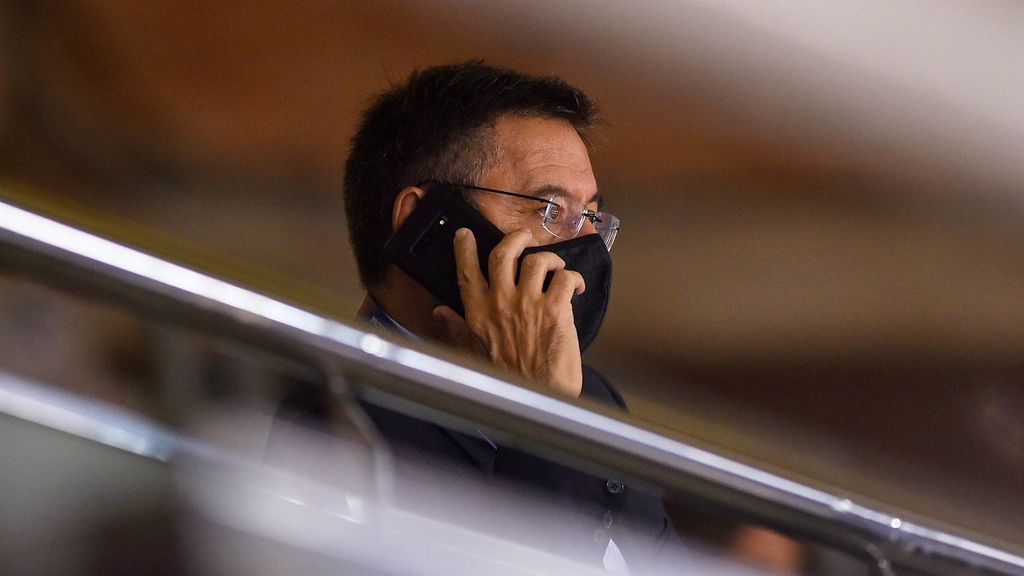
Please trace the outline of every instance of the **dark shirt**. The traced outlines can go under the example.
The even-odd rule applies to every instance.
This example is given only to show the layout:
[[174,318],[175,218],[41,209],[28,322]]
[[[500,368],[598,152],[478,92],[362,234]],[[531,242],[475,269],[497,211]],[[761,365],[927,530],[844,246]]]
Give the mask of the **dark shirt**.
[[[432,514],[447,507],[460,511],[459,521],[479,529],[598,566],[614,564],[619,553],[633,574],[639,573],[677,539],[660,500],[615,478],[598,476],[512,447],[495,444],[485,431],[461,432],[369,403],[361,404],[382,437],[390,444],[395,457],[395,501],[402,507]],[[616,389],[597,370],[584,366],[582,396],[626,411],[626,403]],[[293,394],[283,403],[277,417],[292,420],[325,417],[325,410],[307,393]],[[370,301],[360,312],[361,317],[375,326],[390,330],[400,329],[384,311]],[[543,509],[524,512],[524,501]],[[477,508],[487,511],[481,514],[465,512]],[[495,496],[497,490],[512,497]],[[477,490],[482,481],[487,490]],[[558,521],[542,521],[541,516]]]

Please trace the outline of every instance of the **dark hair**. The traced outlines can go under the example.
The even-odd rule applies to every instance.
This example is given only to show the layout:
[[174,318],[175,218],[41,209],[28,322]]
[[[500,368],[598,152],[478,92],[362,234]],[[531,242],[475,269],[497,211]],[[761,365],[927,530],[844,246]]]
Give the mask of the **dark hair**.
[[442,180],[476,184],[499,154],[493,135],[494,122],[505,116],[536,116],[568,120],[585,142],[596,115],[596,106],[579,90],[554,76],[531,76],[474,61],[459,64],[439,66],[413,72],[405,83],[395,86],[374,98],[353,138],[344,180],[345,207],[351,241],[363,284],[368,288],[383,284],[387,267],[382,247],[392,233],[391,222],[393,204],[402,188],[429,180]]

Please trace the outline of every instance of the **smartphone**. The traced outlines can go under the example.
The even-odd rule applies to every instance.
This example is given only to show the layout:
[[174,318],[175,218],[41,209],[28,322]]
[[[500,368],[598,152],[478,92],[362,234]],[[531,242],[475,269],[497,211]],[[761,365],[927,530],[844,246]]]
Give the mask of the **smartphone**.
[[464,316],[464,309],[457,280],[457,270],[454,249],[454,232],[463,227],[471,230],[476,239],[481,270],[486,278],[488,274],[488,259],[491,251],[505,236],[499,229],[445,184],[436,183],[431,185],[413,212],[385,244],[385,253],[388,259],[433,294],[441,302]]

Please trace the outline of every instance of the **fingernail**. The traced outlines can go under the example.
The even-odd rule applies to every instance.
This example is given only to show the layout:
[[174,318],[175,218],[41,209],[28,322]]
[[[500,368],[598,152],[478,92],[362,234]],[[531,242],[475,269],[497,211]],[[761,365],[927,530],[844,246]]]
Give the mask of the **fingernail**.
[[456,230],[455,237],[460,239],[465,237],[469,233],[468,229],[463,227]]

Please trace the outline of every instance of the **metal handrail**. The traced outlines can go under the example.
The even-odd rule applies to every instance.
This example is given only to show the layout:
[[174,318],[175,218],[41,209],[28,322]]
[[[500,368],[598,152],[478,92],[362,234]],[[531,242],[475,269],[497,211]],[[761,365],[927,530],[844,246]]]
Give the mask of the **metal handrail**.
[[907,564],[936,573],[957,573],[964,564],[1001,574],[1024,575],[1024,556],[1004,544],[996,545],[900,517],[872,505],[743,463],[679,438],[660,433],[636,419],[582,402],[569,401],[503,378],[485,365],[475,365],[428,344],[393,340],[387,336],[332,320],[119,244],[0,201],[0,262],[11,272],[33,275],[48,283],[116,300],[122,305],[197,326],[204,330],[274,349],[310,363],[329,373],[361,374],[360,383],[372,400],[411,403],[467,421],[484,421],[494,429],[527,441],[537,449],[620,472],[628,469],[630,476],[802,537],[827,542],[875,561],[879,573],[889,573],[890,563]]

